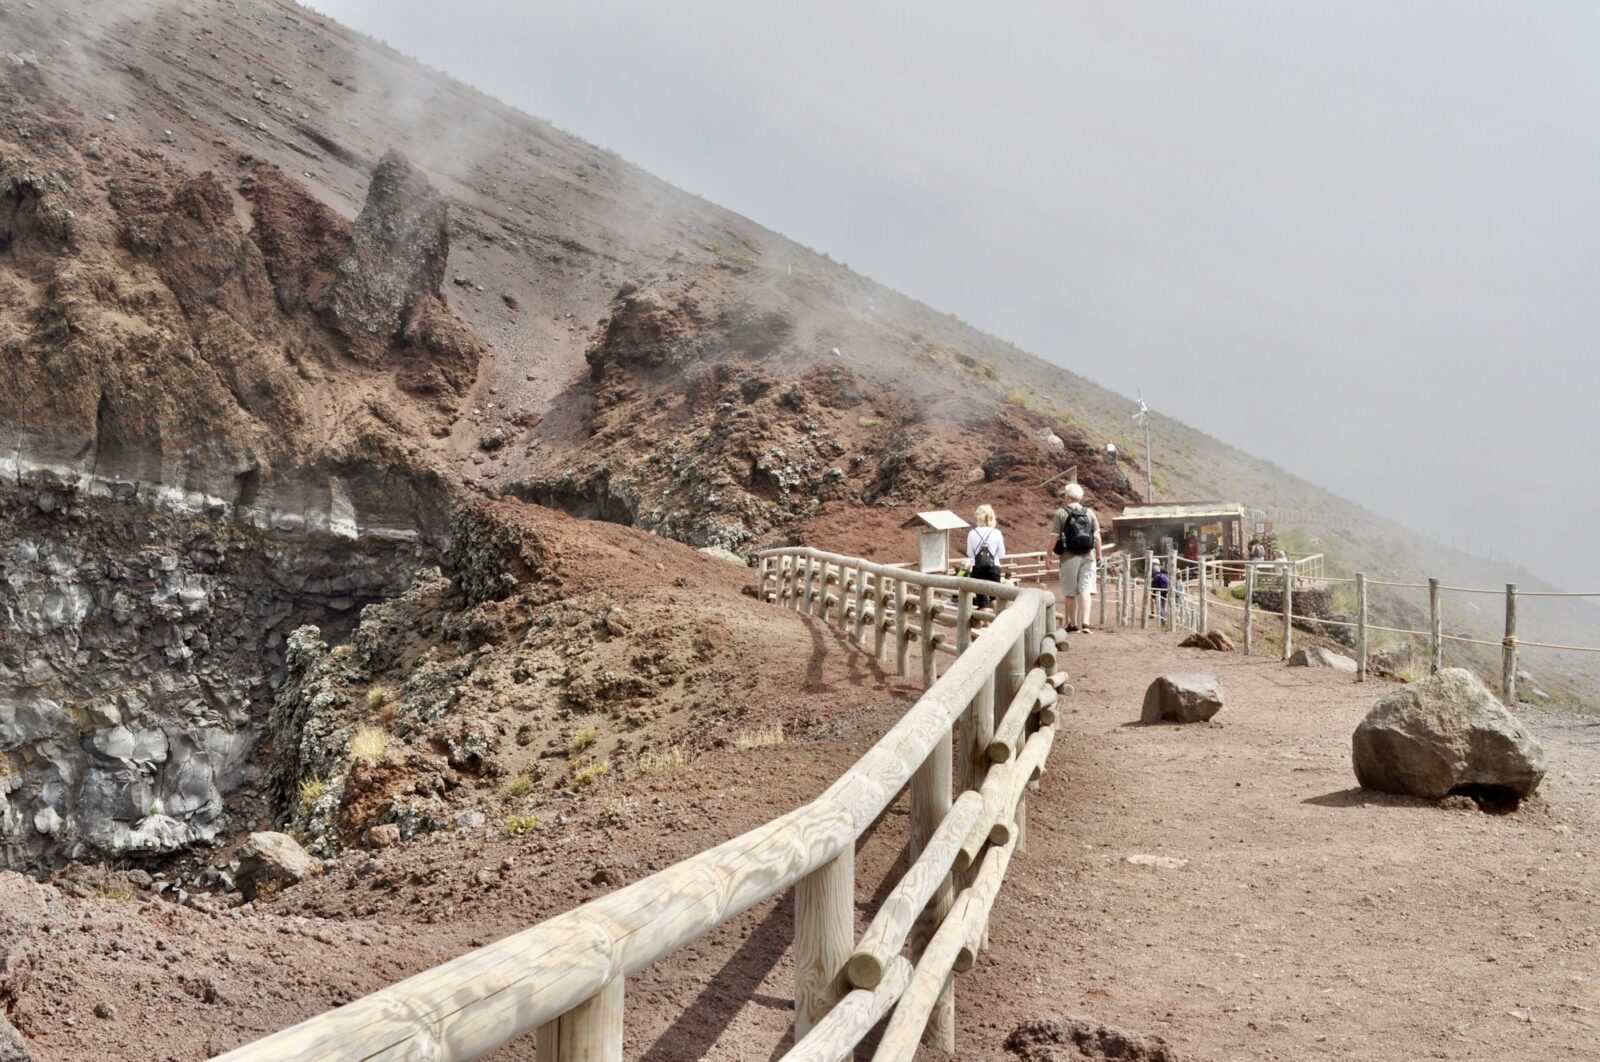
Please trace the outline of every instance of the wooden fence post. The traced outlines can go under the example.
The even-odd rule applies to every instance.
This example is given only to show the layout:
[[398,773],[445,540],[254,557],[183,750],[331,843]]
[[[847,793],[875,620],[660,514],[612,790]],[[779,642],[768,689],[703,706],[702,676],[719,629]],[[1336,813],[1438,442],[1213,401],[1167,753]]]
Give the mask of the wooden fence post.
[[1208,559],[1202,556],[1199,563],[1198,588],[1199,597],[1198,612],[1198,623],[1199,633],[1204,634],[1209,631],[1208,614],[1208,581],[1207,577]]
[[1108,575],[1107,566],[1102,562],[1097,564],[1097,573],[1099,584],[1100,595],[1098,621],[1098,626],[1102,628],[1106,627],[1108,605],[1107,601],[1108,581]]
[[1369,646],[1368,641],[1368,612],[1366,576],[1364,572],[1357,572],[1356,577],[1357,611],[1357,661],[1358,665],[1357,682],[1366,682],[1368,675]]
[[[915,863],[951,807],[952,756],[950,740],[944,740],[937,744],[914,774],[910,782],[911,814],[909,854],[911,864]],[[954,892],[952,877],[947,874],[937,887],[931,900],[914,926],[912,937],[913,962],[917,959],[953,906]],[[947,1052],[954,1052],[955,1033],[953,980],[948,978],[929,1017],[922,1039],[924,1043]]]
[[623,1056],[624,979],[618,975],[597,994],[556,1019],[540,1026],[536,1033],[537,1055],[539,1062],[620,1062]]
[[839,589],[837,607],[836,623],[840,630],[844,631],[848,629],[849,616],[847,606],[847,598],[851,582],[851,567],[841,563],[839,573]]
[[1282,658],[1287,662],[1292,652],[1293,589],[1294,571],[1292,563],[1287,563],[1282,566],[1282,596],[1284,611],[1283,640]]
[[873,648],[875,659],[881,661],[883,657],[883,646],[888,628],[887,624],[886,607],[889,599],[888,588],[890,581],[878,575],[874,580],[874,625]]
[[1139,623],[1140,629],[1147,629],[1149,624],[1149,617],[1153,593],[1152,565],[1153,561],[1153,554],[1151,550],[1147,549],[1144,554],[1144,583],[1139,595],[1140,599],[1141,612]]
[[907,675],[909,644],[907,629],[906,602],[907,598],[905,579],[895,579],[895,606],[896,675],[903,676]]
[[1178,555],[1175,549],[1169,551],[1166,563],[1168,579],[1168,589],[1166,595],[1167,629],[1172,632],[1177,630],[1177,593],[1179,577],[1177,562]]
[[1516,616],[1517,585],[1509,582],[1506,586],[1505,613],[1505,631],[1502,654],[1502,683],[1503,701],[1509,707],[1514,707],[1517,699],[1517,659]]
[[852,638],[853,645],[860,645],[862,641],[866,609],[866,594],[865,585],[867,574],[863,567],[857,567],[854,600],[855,611]]
[[924,689],[931,688],[936,678],[936,652],[933,644],[934,628],[932,612],[932,591],[930,586],[924,585],[920,587],[918,601],[919,625],[919,639],[921,650],[921,667]]
[[1244,652],[1247,657],[1253,652],[1253,632],[1255,584],[1256,580],[1256,567],[1253,562],[1246,565],[1245,582],[1246,593],[1245,597],[1243,631]]
[[958,592],[957,601],[957,608],[956,649],[958,658],[966,651],[971,641],[971,634],[970,630],[973,594],[963,590]]
[[1131,602],[1132,594],[1132,568],[1131,561],[1125,557],[1121,571],[1121,584],[1119,592],[1119,624],[1125,627],[1131,625],[1133,618]]
[[846,844],[839,855],[804,877],[795,885],[795,1037],[796,1043],[829,1012],[846,991],[844,968],[854,945],[854,844]]
[[1443,666],[1442,639],[1442,616],[1440,598],[1440,583],[1438,578],[1429,578],[1430,634],[1430,674],[1439,672]]

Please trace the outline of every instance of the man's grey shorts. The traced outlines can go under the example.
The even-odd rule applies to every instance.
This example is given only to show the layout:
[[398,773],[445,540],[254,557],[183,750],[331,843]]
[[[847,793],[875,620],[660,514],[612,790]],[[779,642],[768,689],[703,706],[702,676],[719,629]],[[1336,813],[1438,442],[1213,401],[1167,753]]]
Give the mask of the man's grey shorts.
[[1060,572],[1061,591],[1064,597],[1073,597],[1083,595],[1092,595],[1095,589],[1096,565],[1093,555],[1076,556],[1072,555],[1063,555]]

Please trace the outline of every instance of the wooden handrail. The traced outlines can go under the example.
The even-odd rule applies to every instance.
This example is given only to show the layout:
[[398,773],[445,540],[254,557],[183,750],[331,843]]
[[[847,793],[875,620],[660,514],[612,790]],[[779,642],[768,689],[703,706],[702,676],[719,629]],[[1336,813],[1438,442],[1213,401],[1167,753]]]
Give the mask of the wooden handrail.
[[[908,711],[858,760],[812,802],[633,884],[331,1011],[219,1056],[230,1062],[264,1062],[269,1059],[474,1058],[538,1031],[542,1062],[548,1045],[551,1062],[620,1058],[623,980],[752,907],[797,887],[796,958],[819,968],[797,971],[797,1039],[814,1027],[834,1038],[888,1007],[882,990],[856,999],[851,1008],[860,1018],[828,1024],[825,1016],[844,995],[844,967],[851,941],[837,941],[840,924],[850,933],[854,843],[920,771],[943,756],[944,808],[934,810],[934,826],[949,811],[950,735],[970,706],[989,698],[997,678],[1015,670],[1025,643],[1037,644],[1054,603],[1048,592],[943,575],[919,573],[802,547],[760,553],[758,598],[825,615],[830,568],[844,587],[843,571],[875,577],[874,600],[881,603],[884,580],[895,583],[897,649],[904,673],[909,587],[918,588],[923,632],[930,621],[929,590],[998,598],[1007,604],[986,628],[950,649],[958,654],[941,676],[924,662],[931,683]],[[953,860],[957,853],[949,838],[965,825],[975,800],[968,799],[957,822],[925,849],[934,861]],[[941,956],[953,934],[966,941],[975,910],[969,902],[950,911],[965,920],[940,938]],[[1018,764],[1042,764],[1045,746],[1025,745]],[[902,972],[893,961],[883,985],[900,986]],[[913,817],[930,815],[914,788]],[[923,654],[930,661],[936,639],[924,639]],[[982,879],[989,902],[999,882]],[[875,641],[881,641],[882,621],[875,621]]]

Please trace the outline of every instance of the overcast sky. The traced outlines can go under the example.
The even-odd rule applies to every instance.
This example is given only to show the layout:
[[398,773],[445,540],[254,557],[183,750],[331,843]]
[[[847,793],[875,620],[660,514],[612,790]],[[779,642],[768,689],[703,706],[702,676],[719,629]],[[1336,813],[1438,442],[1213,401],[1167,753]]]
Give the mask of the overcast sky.
[[316,8],[910,294],[1128,395],[1141,386],[1150,405],[1445,540],[1471,538],[1564,583],[1600,583],[1600,567],[1587,555],[1600,524],[1600,466],[1592,426],[1600,379],[1600,6],[1551,0],[1087,3],[854,2],[426,0],[312,0]]

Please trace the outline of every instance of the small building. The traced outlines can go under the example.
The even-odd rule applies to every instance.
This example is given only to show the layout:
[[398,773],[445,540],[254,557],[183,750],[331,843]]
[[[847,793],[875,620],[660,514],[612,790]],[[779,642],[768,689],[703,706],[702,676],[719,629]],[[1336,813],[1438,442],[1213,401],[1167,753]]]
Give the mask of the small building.
[[902,525],[903,529],[918,530],[919,553],[918,572],[943,574],[948,570],[949,558],[949,531],[968,529],[970,525],[955,513],[947,510],[919,513]]
[[1248,527],[1244,508],[1240,504],[1220,501],[1202,501],[1129,506],[1113,522],[1112,536],[1116,545],[1128,555],[1139,556],[1148,550],[1160,557],[1174,551],[1182,554],[1188,537],[1195,536],[1201,556],[1230,557],[1243,555]]

